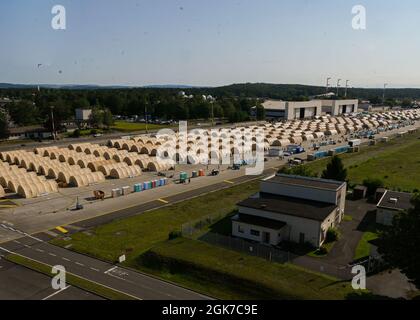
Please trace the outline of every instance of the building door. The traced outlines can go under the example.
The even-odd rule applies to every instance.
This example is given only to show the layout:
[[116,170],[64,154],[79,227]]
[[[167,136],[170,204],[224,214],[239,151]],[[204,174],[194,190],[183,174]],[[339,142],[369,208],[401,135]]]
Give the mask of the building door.
[[305,234],[304,233],[300,233],[299,238],[299,242],[300,244],[304,244],[305,242]]
[[300,119],[304,119],[305,117],[305,108],[301,108],[300,111]]
[[268,232],[263,232],[263,243],[266,244],[270,244],[270,233]]

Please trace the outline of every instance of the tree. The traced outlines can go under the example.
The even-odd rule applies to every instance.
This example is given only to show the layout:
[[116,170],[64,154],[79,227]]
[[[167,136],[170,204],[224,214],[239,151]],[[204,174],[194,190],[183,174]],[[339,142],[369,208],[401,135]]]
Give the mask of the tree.
[[416,194],[412,200],[413,208],[399,214],[394,219],[392,227],[387,229],[381,233],[377,242],[379,253],[383,255],[383,258],[391,267],[400,269],[415,286],[420,290],[420,237],[419,233],[420,227],[420,195]]
[[0,139],[7,139],[9,136],[9,123],[8,116],[5,112],[1,111],[0,112]]
[[92,112],[90,116],[89,117],[89,123],[91,127],[99,128],[103,125],[104,121],[104,111],[101,109],[97,107],[96,107],[92,109]]
[[323,179],[327,179],[339,181],[346,181],[347,177],[347,169],[345,169],[344,165],[340,157],[336,156],[335,155],[327,165],[326,169],[323,171],[322,176]]
[[256,119],[260,121],[265,119],[265,109],[262,105],[258,105],[256,108]]
[[379,179],[367,178],[363,181],[363,184],[366,188],[367,186],[367,195],[369,196],[373,196],[378,188],[380,188],[384,187],[384,182],[381,180]]
[[103,124],[108,128],[114,124],[114,121],[113,116],[110,110],[109,109],[105,109],[103,112]]
[[18,102],[12,103],[9,107],[8,105],[9,112],[11,119],[15,123],[21,126],[33,125],[39,123],[39,111],[35,104],[31,101],[27,100],[23,100]]

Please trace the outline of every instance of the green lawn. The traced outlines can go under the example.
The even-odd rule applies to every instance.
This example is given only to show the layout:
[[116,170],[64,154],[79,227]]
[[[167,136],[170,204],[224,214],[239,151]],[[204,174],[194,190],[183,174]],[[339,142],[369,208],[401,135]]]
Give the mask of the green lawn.
[[[111,128],[111,129],[124,132],[145,131],[146,129],[146,124],[144,123],[129,122],[123,121],[115,121],[114,125]],[[147,124],[148,130],[155,130],[169,127],[165,125]]]
[[215,192],[170,206],[125,219],[115,221],[111,223],[100,226],[88,232],[83,232],[72,235],[72,239],[68,241],[61,239],[55,239],[52,243],[64,246],[71,244],[73,249],[79,252],[86,253],[111,261],[116,261],[118,256],[127,252],[128,264],[140,254],[146,251],[159,243],[167,240],[170,232],[176,230],[180,230],[182,224],[192,221],[211,214],[220,215],[228,215],[235,209],[238,202],[257,192],[259,187],[259,181],[252,181],[252,182],[239,185],[226,189]]
[[221,299],[344,299],[350,294],[355,294],[348,283],[289,264],[270,263],[263,259],[228,250],[199,241],[182,238],[162,243],[140,257],[138,263],[142,270],[171,281],[173,281]]
[[363,258],[367,258],[370,254],[371,247],[369,242],[378,238],[378,234],[375,232],[373,232],[368,231],[363,233],[363,235],[356,248],[355,253],[354,259],[355,261],[359,260]]
[[[403,138],[397,138],[392,140],[388,143],[380,143],[375,146],[365,147],[358,153],[340,155],[348,171],[348,175],[349,179],[352,184],[361,184],[365,178],[376,178],[380,179],[385,183],[386,187],[396,190],[407,191],[411,192],[416,189],[420,190],[420,134],[416,134],[407,136]],[[309,163],[306,165],[311,171],[320,175],[325,168],[330,159],[326,158],[321,160]]]

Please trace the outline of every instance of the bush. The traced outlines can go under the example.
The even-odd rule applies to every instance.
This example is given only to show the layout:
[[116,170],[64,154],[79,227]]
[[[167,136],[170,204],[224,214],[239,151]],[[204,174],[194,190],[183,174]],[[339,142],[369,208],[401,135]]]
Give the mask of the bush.
[[178,238],[180,238],[182,235],[181,231],[175,230],[176,231],[171,231],[168,236],[168,239],[171,240]]
[[338,240],[339,234],[337,230],[333,228],[329,228],[326,235],[326,242],[329,243],[333,242]]
[[384,183],[382,180],[378,179],[377,179],[368,178],[363,181],[363,184],[366,188],[367,186],[367,195],[369,196],[373,196],[378,188],[382,188],[384,187]]
[[95,129],[91,129],[90,132],[91,135],[94,135],[98,133],[99,132]]
[[319,255],[324,255],[328,254],[328,250],[323,244],[317,251],[316,253]]
[[79,138],[81,135],[81,133],[79,129],[77,129],[73,132],[72,137],[77,138]]

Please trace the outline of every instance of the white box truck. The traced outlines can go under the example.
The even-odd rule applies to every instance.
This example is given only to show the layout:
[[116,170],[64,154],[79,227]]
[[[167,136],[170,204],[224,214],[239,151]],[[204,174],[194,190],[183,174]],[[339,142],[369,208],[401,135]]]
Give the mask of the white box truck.
[[348,143],[350,147],[356,147],[361,145],[362,144],[362,140],[358,139],[353,139],[355,140],[349,140]]

